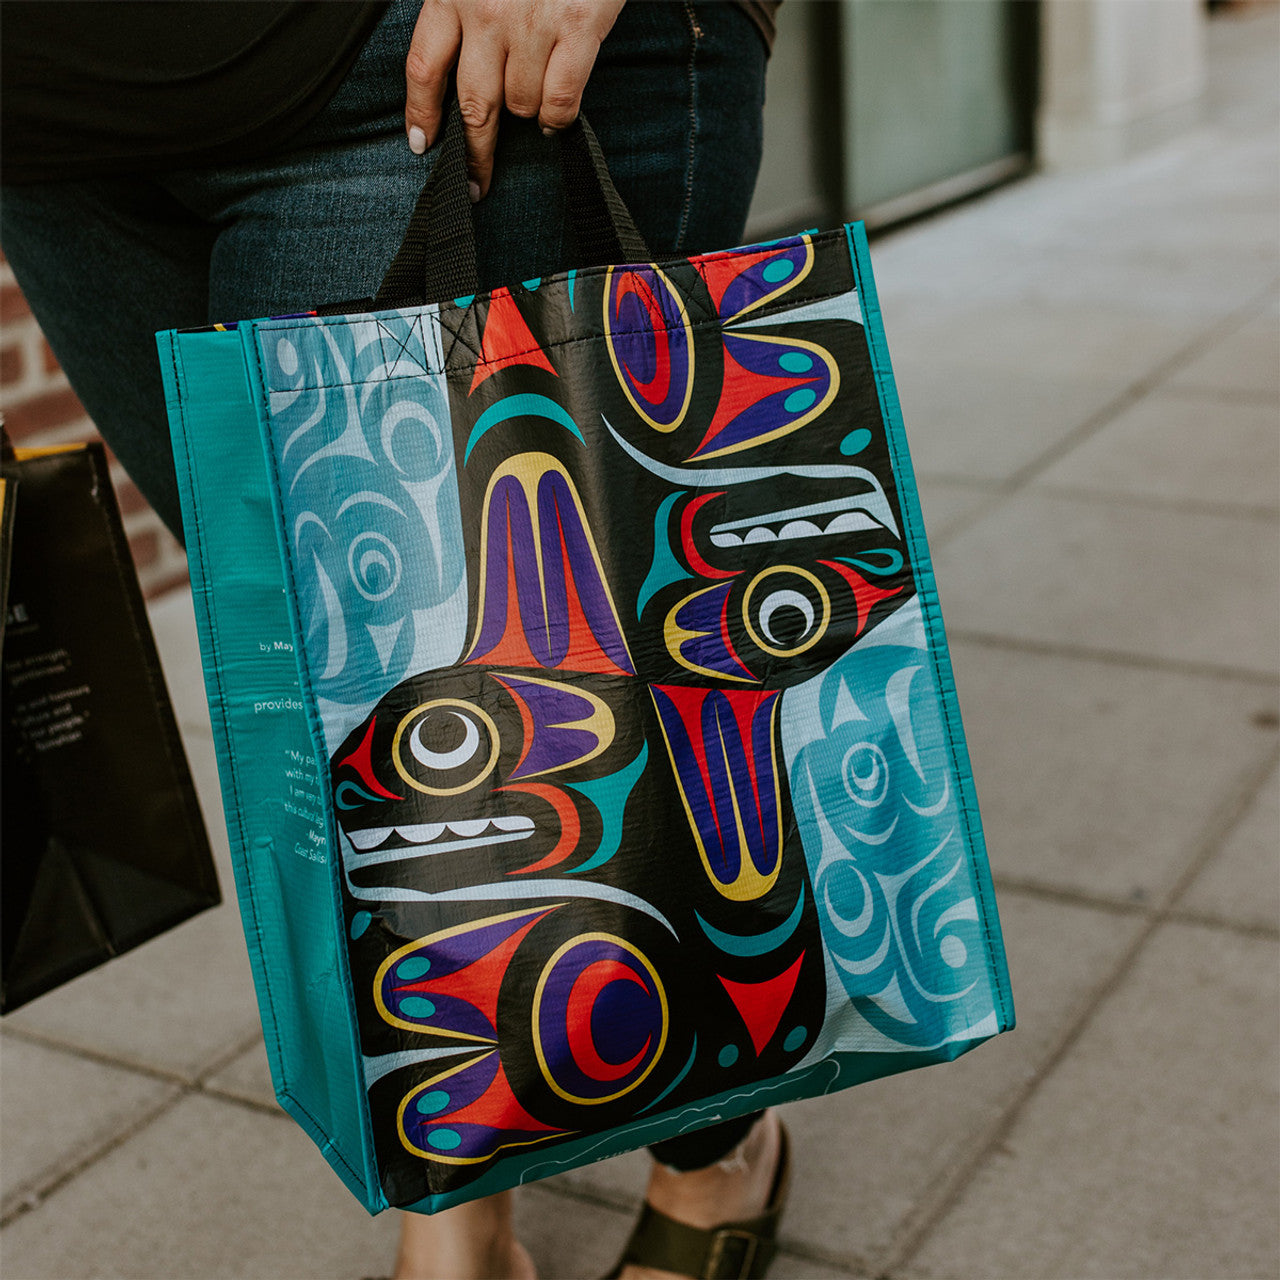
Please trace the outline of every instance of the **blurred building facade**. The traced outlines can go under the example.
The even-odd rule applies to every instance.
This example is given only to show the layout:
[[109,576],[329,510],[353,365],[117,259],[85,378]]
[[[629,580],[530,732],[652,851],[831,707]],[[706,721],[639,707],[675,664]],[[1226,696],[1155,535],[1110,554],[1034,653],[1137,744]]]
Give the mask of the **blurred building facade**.
[[764,234],[804,225],[831,225],[854,216],[878,227],[911,217],[1032,169],[1112,163],[1196,125],[1204,87],[1204,0],[788,0],[779,12],[779,34],[769,78],[765,159],[751,221],[752,233]]

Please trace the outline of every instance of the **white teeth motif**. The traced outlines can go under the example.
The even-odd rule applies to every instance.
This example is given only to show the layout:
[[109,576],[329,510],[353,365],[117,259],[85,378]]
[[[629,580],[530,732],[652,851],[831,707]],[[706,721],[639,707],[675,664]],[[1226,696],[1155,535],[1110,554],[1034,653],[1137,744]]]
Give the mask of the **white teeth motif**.
[[388,827],[349,831],[347,834],[352,844],[359,850],[365,850],[370,849],[380,844],[391,835],[393,829]]
[[402,825],[396,828],[397,834],[412,843],[424,844],[436,840],[445,830],[445,825],[441,823]]
[[845,533],[877,529],[882,527],[879,523],[863,512],[849,512],[836,517],[825,529],[825,534]]
[[534,826],[532,819],[519,815],[504,816],[494,817],[491,821],[494,826],[503,831],[526,830],[532,830]]
[[809,521],[798,520],[789,522],[781,528],[777,536],[779,540],[819,536],[824,532],[820,527]]
[[426,846],[438,843],[443,847],[453,848],[460,847],[451,841],[439,839],[446,834],[470,841],[489,833],[508,833],[504,838],[511,839],[513,832],[525,837],[535,830],[533,819],[520,815],[506,815],[488,819],[457,820],[447,823],[413,824],[349,831],[347,835],[354,847],[361,852],[376,849],[394,833],[410,844],[418,846]]
[[743,537],[725,530],[713,530],[710,535],[711,543],[717,547],[728,548],[760,543],[849,533],[883,528],[879,523],[862,512],[849,512],[838,516],[823,529],[811,521],[799,520],[789,521],[776,533],[763,526],[754,527]]

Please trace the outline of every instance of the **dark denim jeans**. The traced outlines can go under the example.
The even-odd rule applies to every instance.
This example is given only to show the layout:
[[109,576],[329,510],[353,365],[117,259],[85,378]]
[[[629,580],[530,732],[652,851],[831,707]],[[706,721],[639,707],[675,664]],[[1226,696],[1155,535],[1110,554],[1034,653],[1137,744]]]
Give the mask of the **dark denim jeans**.
[[[275,154],[242,164],[180,169],[141,177],[5,187],[0,241],[37,318],[89,415],[169,528],[181,537],[181,519],[154,334],[157,330],[305,310],[329,301],[371,296],[395,253],[435,152],[419,157],[409,152],[404,133],[404,62],[419,3],[394,0],[343,83],[322,112]],[[760,161],[766,49],[757,29],[735,4],[633,0],[623,10],[600,55],[582,103],[637,226],[655,254],[692,254],[733,246],[740,240]],[[481,289],[571,268],[556,142],[543,138],[536,124],[506,117],[500,130],[493,187],[475,211]],[[701,1168],[723,1157],[744,1137],[755,1115],[656,1144],[654,1157],[679,1169]]]
[[[181,537],[181,520],[154,339],[156,330],[310,309],[326,302],[372,295],[397,248],[435,153],[420,157],[409,152],[404,133],[404,62],[419,3],[394,0],[347,76],[325,108],[273,155],[240,164],[178,169],[146,176],[5,187],[0,242],[56,355],[101,433],[169,527]],[[741,235],[759,163],[766,51],[758,31],[735,4],[643,1],[627,4],[603,46],[583,101],[620,191],[654,254],[693,253],[733,246]],[[481,289],[569,268],[556,144],[529,122],[506,117],[500,130],[493,187],[475,211]]]

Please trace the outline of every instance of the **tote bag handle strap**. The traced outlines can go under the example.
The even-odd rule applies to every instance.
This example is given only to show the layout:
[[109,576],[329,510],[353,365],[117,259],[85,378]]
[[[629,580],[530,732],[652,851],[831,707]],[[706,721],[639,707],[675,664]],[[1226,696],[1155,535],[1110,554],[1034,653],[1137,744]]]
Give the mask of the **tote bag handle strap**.
[[[474,295],[478,289],[475,235],[466,166],[465,135],[460,109],[455,98],[450,108],[439,155],[419,197],[399,251],[385,274],[373,303],[374,310],[392,309]],[[577,247],[578,267],[649,260],[649,252],[611,179],[597,138],[582,116],[560,135],[560,152],[568,215]]]

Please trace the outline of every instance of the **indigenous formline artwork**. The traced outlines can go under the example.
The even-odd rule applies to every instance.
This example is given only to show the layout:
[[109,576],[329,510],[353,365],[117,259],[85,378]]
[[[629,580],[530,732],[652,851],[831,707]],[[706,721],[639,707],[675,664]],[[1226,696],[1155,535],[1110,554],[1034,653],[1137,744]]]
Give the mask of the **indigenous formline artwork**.
[[835,1088],[844,1054],[951,1056],[1008,1025],[967,772],[945,709],[949,676],[901,456],[888,427],[852,255],[843,233],[790,239],[690,260],[595,269],[394,315],[289,319],[255,326],[268,440],[301,622],[301,665],[322,726],[340,844],[345,940],[379,1174],[392,1204],[465,1185],[498,1162],[659,1114],[675,1133],[703,1100],[732,1093],[739,1114],[766,1083],[822,1067]]

